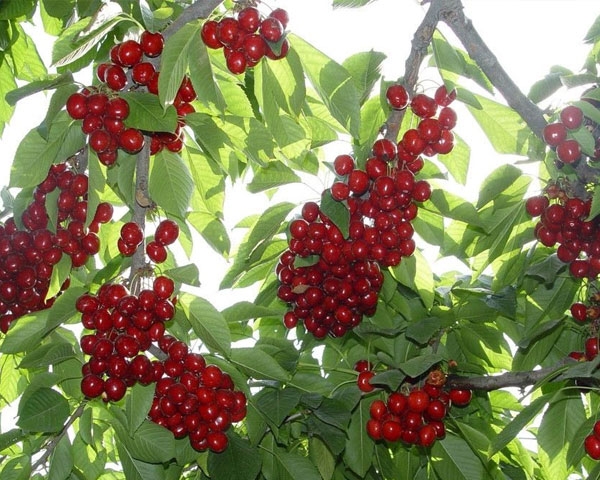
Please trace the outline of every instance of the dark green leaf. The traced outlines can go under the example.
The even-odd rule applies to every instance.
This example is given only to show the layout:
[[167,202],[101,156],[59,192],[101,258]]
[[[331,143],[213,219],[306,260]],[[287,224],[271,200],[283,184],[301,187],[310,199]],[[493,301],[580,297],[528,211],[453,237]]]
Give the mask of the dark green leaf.
[[53,389],[44,387],[37,390],[24,400],[24,404],[20,408],[20,413],[17,425],[24,430],[35,432],[57,432],[63,427],[64,423],[69,415],[69,405],[67,399]]
[[507,164],[499,167],[492,171],[484,180],[481,185],[477,205],[478,210],[499,196],[509,188],[517,179],[523,175],[522,171],[512,165]]
[[153,132],[174,132],[177,125],[177,113],[173,105],[163,108],[157,96],[151,93],[139,92],[124,92],[119,95],[128,102],[130,109],[129,114],[125,122],[128,127],[133,127],[141,130]]
[[231,362],[249,376],[258,379],[276,380],[285,382],[289,378],[289,374],[269,355],[259,348],[244,347],[240,348],[232,349],[230,358]]
[[168,213],[180,218],[184,217],[190,204],[192,193],[194,187],[191,175],[187,167],[179,155],[169,152],[163,150],[154,157],[154,161],[152,162],[148,187],[150,195],[154,202]]
[[442,361],[443,357],[437,354],[425,354],[412,358],[405,362],[398,365],[398,368],[404,372],[407,376],[415,378],[422,374],[436,364]]
[[282,304],[280,308],[264,307],[251,302],[245,301],[240,301],[228,307],[221,312],[227,322],[236,322],[267,317],[280,317],[287,311]]
[[137,383],[130,389],[130,391],[126,398],[126,412],[130,437],[134,435],[143,422],[147,417],[154,398],[155,388],[153,384],[145,386]]
[[229,356],[231,347],[231,335],[227,323],[219,311],[210,303],[205,299],[188,294],[184,294],[179,297],[179,302],[192,326],[194,331],[198,337],[210,350],[221,353],[226,356]]
[[35,7],[35,0],[20,0],[18,1],[8,1],[0,3],[0,20],[7,20],[14,19],[25,16],[29,16],[33,14]]
[[360,403],[353,413],[351,419],[347,432],[347,440],[343,458],[348,467],[362,479],[373,463],[373,457],[374,443],[368,435],[365,426],[370,416],[369,410],[371,401],[365,400]]
[[368,97],[369,98],[376,83],[381,78],[381,67],[383,62],[386,58],[385,54],[371,50],[372,51],[358,53],[353,55],[345,60],[342,65],[351,75],[360,97],[361,106]]
[[[125,444],[121,442],[117,442],[117,450],[119,454],[119,459],[121,463],[125,477],[129,480],[166,480],[165,471],[161,464],[147,463],[136,459]],[[164,429],[168,434],[168,430]]]
[[227,449],[223,452],[218,454],[210,453],[208,457],[208,470],[211,476],[215,478],[219,478],[231,480],[255,480],[261,469],[261,459],[258,448],[251,446],[249,442],[235,433],[228,434],[229,441]]
[[226,106],[225,100],[214,78],[211,64],[205,44],[201,40],[200,35],[197,35],[194,43],[188,51],[189,53],[188,64],[189,62],[190,77],[192,84],[197,95],[197,100],[201,102],[208,107],[214,105],[219,111],[224,111]]
[[433,468],[441,479],[464,480],[479,480],[487,478],[483,465],[475,453],[463,439],[457,436],[448,433],[444,439],[436,441],[431,449],[431,460]]
[[254,402],[258,409],[267,420],[268,422],[276,427],[280,426],[288,415],[296,408],[300,400],[301,392],[293,388],[278,389],[270,388],[265,388],[254,397]]
[[68,478],[74,465],[74,460],[71,446],[68,435],[64,435],[56,445],[50,460],[50,468],[48,474],[48,480],[62,480]]
[[330,188],[323,191],[321,196],[320,209],[340,230],[344,238],[348,238],[348,232],[350,220],[350,214],[347,206],[342,202],[337,201],[333,199]]

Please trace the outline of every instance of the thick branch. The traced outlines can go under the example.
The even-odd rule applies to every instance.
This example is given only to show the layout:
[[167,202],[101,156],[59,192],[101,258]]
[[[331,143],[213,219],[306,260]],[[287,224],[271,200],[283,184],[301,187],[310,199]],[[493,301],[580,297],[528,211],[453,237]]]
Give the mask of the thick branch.
[[198,0],[183,11],[174,22],[169,25],[163,32],[163,36],[165,40],[175,33],[186,24],[200,18],[207,18],[216,7],[224,1],[222,0]]
[[[566,365],[573,364],[575,361],[569,358],[555,366],[532,371],[514,372],[507,372],[503,374],[494,376],[466,377],[455,375],[449,375],[447,379],[446,386],[450,388],[462,388],[475,390],[490,391],[510,387],[522,388],[533,385],[544,380],[549,381],[561,381],[565,379],[562,374]],[[572,380],[578,380],[583,384],[592,385],[596,385],[600,382],[594,377],[587,377],[585,378],[569,378]]]
[[[459,7],[449,8],[444,8],[440,17],[451,29],[461,42],[469,55],[473,59],[503,96],[511,108],[517,111],[533,132],[541,139],[544,127],[547,123],[541,110],[525,96],[499,63],[496,57],[488,47],[475,29],[471,21],[465,17],[461,3],[459,0],[455,2]],[[435,0],[431,8],[439,4],[448,3],[444,0]]]

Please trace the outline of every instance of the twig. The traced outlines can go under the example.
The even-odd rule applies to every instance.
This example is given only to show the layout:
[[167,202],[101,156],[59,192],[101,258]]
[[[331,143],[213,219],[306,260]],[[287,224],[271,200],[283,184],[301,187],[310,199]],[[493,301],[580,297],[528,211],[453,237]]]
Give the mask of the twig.
[[60,441],[66,434],[68,430],[75,421],[77,419],[83,414],[85,408],[86,402],[82,402],[67,421],[59,433],[48,441],[44,452],[32,467],[32,472],[34,472],[41,467],[46,464],[46,463]]
[[165,40],[175,33],[186,24],[200,18],[207,18],[216,7],[224,1],[222,0],[198,0],[183,11],[163,32],[163,36]]

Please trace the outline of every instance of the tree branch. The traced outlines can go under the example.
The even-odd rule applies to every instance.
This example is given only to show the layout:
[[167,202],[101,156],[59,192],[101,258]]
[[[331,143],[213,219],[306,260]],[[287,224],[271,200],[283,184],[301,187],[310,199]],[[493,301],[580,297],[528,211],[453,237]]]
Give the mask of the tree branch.
[[[517,372],[507,372],[500,375],[492,376],[467,377],[456,375],[448,375],[445,386],[449,388],[468,389],[474,390],[489,391],[510,387],[521,388],[534,385],[543,380],[551,381],[560,381],[568,379],[562,376],[565,366],[574,364],[576,361],[567,357],[565,360],[552,367],[543,368],[538,370]],[[584,384],[591,385],[599,385],[600,381],[594,377],[587,377],[575,378],[569,377],[570,380],[580,381]]]
[[77,419],[83,414],[85,408],[86,402],[82,402],[77,408],[65,424],[60,432],[55,436],[50,439],[46,445],[44,453],[41,456],[32,467],[32,472],[34,472],[41,467],[46,464],[49,458],[62,438],[66,435],[68,430],[75,421]]
[[[475,29],[471,21],[465,17],[460,0],[450,2],[457,4],[452,8],[444,8],[441,12],[440,19],[448,25],[461,42],[469,55],[473,59],[503,96],[510,107],[517,111],[533,132],[541,139],[543,128],[547,123],[541,110],[525,96],[499,63],[496,57],[488,47]],[[436,0],[431,8],[439,4],[450,4],[444,0]]]
[[190,22],[200,18],[207,18],[217,6],[221,4],[224,0],[198,0],[183,11],[162,33],[165,40],[178,31],[181,27]]

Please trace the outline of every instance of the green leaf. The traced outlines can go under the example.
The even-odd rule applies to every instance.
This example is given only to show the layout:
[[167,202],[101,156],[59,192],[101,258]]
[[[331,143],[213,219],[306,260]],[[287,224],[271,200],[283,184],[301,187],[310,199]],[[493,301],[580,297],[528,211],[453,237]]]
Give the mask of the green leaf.
[[392,269],[394,277],[397,281],[419,293],[420,297],[427,308],[432,307],[435,295],[433,273],[428,262],[417,249],[411,256],[402,258],[400,264]]
[[[0,64],[0,92],[8,92],[17,88],[17,84],[12,69],[11,69],[8,61],[2,61]],[[0,95],[0,134],[3,132],[5,125],[11,118],[15,108],[6,102],[4,95]]]
[[353,412],[347,432],[347,438],[346,445],[343,456],[344,460],[348,467],[361,478],[363,478],[372,465],[373,459],[374,444],[368,435],[365,426],[370,416],[369,410],[370,404],[369,400],[360,401],[359,407]]
[[515,183],[516,180],[523,175],[523,172],[515,166],[507,164],[497,168],[485,178],[481,185],[477,205],[478,210],[499,196]]
[[31,314],[25,315],[19,318],[18,321],[13,323],[0,346],[1,353],[16,353],[26,351],[38,345],[45,332],[48,315],[48,310]]
[[57,341],[42,345],[26,355],[20,363],[18,368],[24,368],[31,369],[54,364],[75,356],[74,350],[72,345],[65,341]]
[[224,111],[226,107],[226,103],[214,77],[211,64],[206,45],[202,41],[200,35],[197,35],[188,51],[189,55],[188,61],[190,74],[190,79],[197,95],[197,100],[201,102],[207,107],[214,105],[219,111]]
[[477,456],[471,449],[469,445],[461,438],[452,434],[448,434],[444,439],[436,441],[431,449],[431,462],[433,467],[439,478],[445,479],[462,480],[481,480],[488,477],[485,473],[483,465]]
[[7,20],[14,19],[25,16],[29,16],[33,14],[35,7],[35,0],[21,0],[17,2],[8,1],[0,3],[0,20]]
[[437,354],[423,354],[397,365],[398,368],[408,376],[415,378],[422,374],[438,363],[442,361],[443,357]]
[[586,43],[592,44],[596,42],[600,37],[600,17],[596,17],[596,18],[593,24],[589,29],[586,34],[583,40]]
[[186,213],[190,203],[194,186],[190,172],[180,156],[172,152],[163,150],[155,156],[151,166],[148,188],[151,197],[156,204],[164,209],[166,213],[182,218]]
[[119,95],[128,102],[130,109],[129,114],[125,121],[127,126],[150,132],[171,132],[175,131],[177,124],[177,113],[174,106],[163,108],[157,96],[153,94],[144,92],[123,92]]
[[304,104],[306,93],[305,81],[301,61],[297,53],[294,49],[290,49],[287,55],[281,61],[273,62],[262,62],[263,95],[269,96],[272,101],[284,111],[293,117],[298,117]]
[[467,105],[468,109],[483,130],[493,147],[498,153],[517,154],[526,154],[527,150],[528,140],[530,132],[517,112],[510,108],[494,101],[479,95],[474,95],[481,105],[480,109]]
[[290,168],[281,162],[277,161],[272,161],[267,166],[256,169],[255,173],[251,181],[247,185],[247,190],[252,193],[256,193],[275,188],[292,183],[301,183],[301,178]]
[[192,46],[198,45],[202,23],[198,21],[185,24],[166,40],[163,52],[161,55],[160,73],[158,85],[158,97],[162,105],[166,108],[167,105],[172,103],[180,87],[188,66],[188,61]]
[[155,386],[153,384],[144,386],[137,382],[130,390],[129,394],[127,395],[125,408],[130,436],[134,436],[139,428],[147,417],[153,402],[155,390]]
[[194,286],[200,286],[199,277],[199,272],[198,268],[196,264],[190,264],[186,265],[165,270],[165,274],[176,282],[179,282]]
[[464,140],[456,134],[454,134],[454,146],[450,153],[437,156],[437,160],[441,162],[448,170],[448,171],[453,178],[462,185],[466,184],[470,161],[471,150]]
[[15,40],[11,46],[10,52],[13,63],[13,68],[16,78],[27,81],[41,80],[47,73],[45,65],[41,59],[34,42],[19,24],[12,33]]
[[[133,456],[125,444],[121,442],[117,442],[116,445],[123,471],[127,480],[166,480],[165,471],[161,464],[146,463],[135,458]],[[165,428],[164,430],[168,432]]]
[[212,478],[220,479],[219,478],[230,480],[255,480],[261,469],[261,459],[258,448],[251,446],[247,440],[241,438],[233,432],[228,435],[229,441],[227,449],[223,452],[218,454],[213,453],[209,453],[208,460],[208,471]]
[[360,96],[348,71],[311,45],[295,35],[287,35],[292,47],[297,51],[309,80],[335,119],[339,121],[353,137],[358,137],[360,125]]
[[381,68],[386,56],[384,53],[372,51],[358,53],[351,56],[344,61],[342,65],[351,75],[360,97],[360,104],[362,105],[366,99],[370,97],[374,87],[381,76]]
[[408,338],[422,345],[426,344],[441,327],[442,324],[440,318],[435,317],[426,318],[420,319],[416,322],[410,324],[407,328],[405,333]]
[[68,478],[74,465],[74,459],[68,435],[64,435],[56,445],[50,460],[50,468],[48,474],[48,480],[63,480]]
[[344,404],[341,401],[333,399],[325,398],[318,409],[313,410],[313,414],[323,422],[345,431],[351,418],[350,412],[346,409]]
[[444,36],[436,29],[434,32],[431,43],[433,51],[436,66],[441,70],[446,70],[460,75],[464,75],[466,66],[462,57],[458,55],[454,47],[450,45]]
[[531,87],[528,96],[531,101],[535,103],[539,103],[552,95],[563,87],[561,79],[562,75],[573,73],[568,70],[562,68],[560,71],[554,70],[549,73],[542,79],[534,83]]
[[275,380],[284,382],[288,380],[289,374],[270,356],[261,349],[257,347],[234,348],[231,352],[230,361],[248,375],[256,379],[260,379]]
[[316,466],[323,479],[328,480],[332,478],[335,470],[336,459],[327,445],[319,436],[309,436],[309,457]]
[[[476,226],[481,226],[482,223],[474,206],[469,202],[456,195],[444,188],[436,188],[432,190],[430,201],[439,211],[445,218],[451,218]],[[425,209],[430,207],[426,204]]]
[[354,8],[361,7],[373,2],[375,0],[333,0],[333,7],[336,8],[340,8],[345,7]]
[[347,206],[342,202],[333,199],[330,189],[327,189],[322,192],[320,205],[320,209],[340,230],[344,238],[348,238],[349,233],[350,213]]
[[254,402],[257,408],[270,423],[276,427],[279,427],[285,419],[293,410],[297,406],[301,396],[301,392],[293,388],[278,389],[270,388],[265,388],[254,397]]
[[178,298],[178,303],[182,308],[191,324],[194,331],[200,340],[212,351],[221,353],[227,357],[231,354],[231,335],[226,321],[219,311],[210,303],[203,298],[184,293]]
[[571,391],[565,391],[551,402],[541,421],[537,436],[539,447],[539,460],[550,478],[566,478],[569,471],[566,460],[567,452],[577,430],[585,420],[585,412],[579,392]]
[[38,389],[25,399],[24,405],[20,406],[20,413],[17,425],[24,430],[35,432],[56,432],[60,431],[69,415],[69,405],[67,399],[53,389],[44,387]]
[[286,480],[290,479],[315,480],[322,480],[316,468],[309,459],[296,453],[289,453],[279,448],[274,443],[272,449],[266,449],[266,453],[263,456],[263,471],[270,470],[272,476],[268,477],[272,480]]
[[169,430],[156,424],[148,420],[144,420],[137,429],[132,437],[123,438],[122,440],[127,446],[127,448],[133,458],[144,462],[155,463],[167,462],[174,457],[175,451],[174,437]]
[[195,211],[197,212],[190,212],[187,217],[192,226],[198,231],[210,246],[214,250],[221,255],[225,255],[229,253],[231,245],[227,230],[221,219],[210,213]]
[[252,302],[242,301],[234,304],[228,307],[221,312],[226,321],[230,323],[266,317],[281,317],[287,310],[282,304],[280,308],[259,306]]

